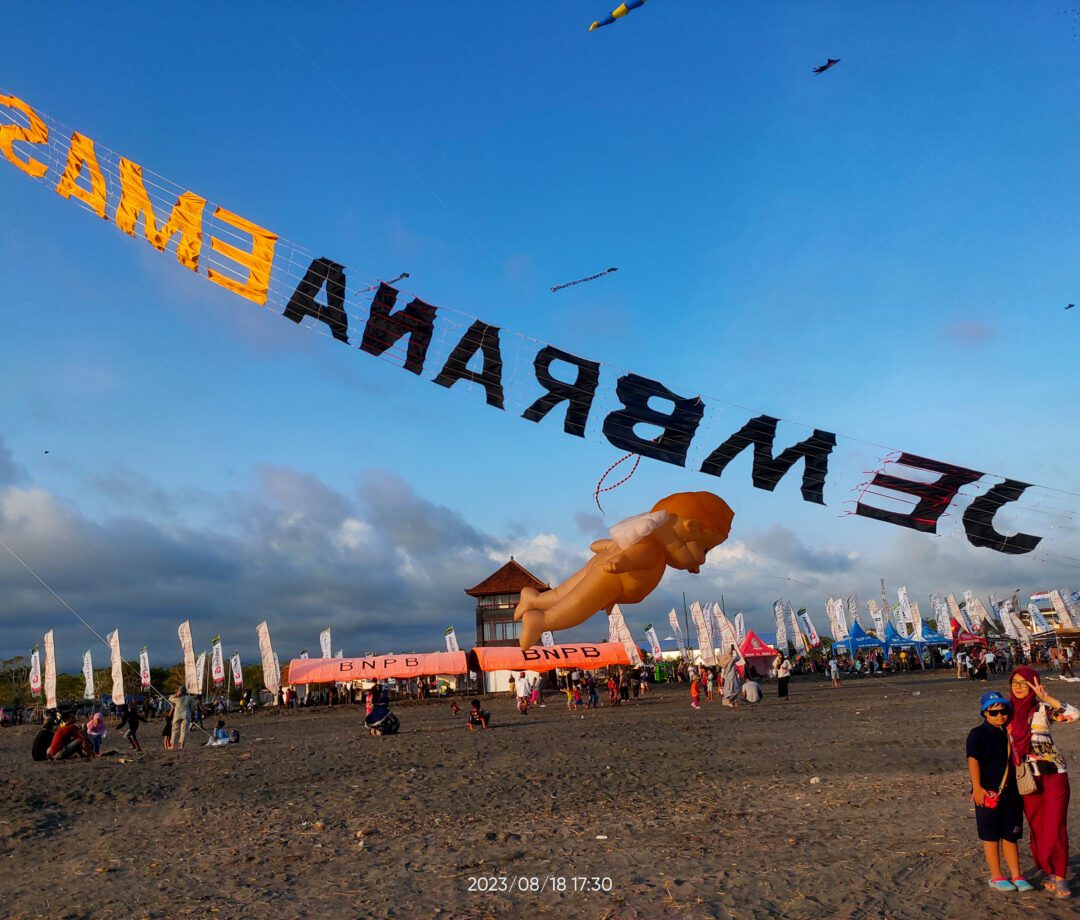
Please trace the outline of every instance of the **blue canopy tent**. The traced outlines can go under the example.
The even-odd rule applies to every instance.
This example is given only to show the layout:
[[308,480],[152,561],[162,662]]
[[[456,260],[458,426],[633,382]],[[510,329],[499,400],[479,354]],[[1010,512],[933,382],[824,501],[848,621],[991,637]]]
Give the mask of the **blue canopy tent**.
[[923,645],[951,647],[952,643],[950,639],[947,638],[928,626],[924,623],[920,623],[920,628],[917,634],[911,637]]
[[871,648],[883,648],[882,641],[866,633],[857,621],[852,626],[849,637],[846,639],[833,642],[832,650],[845,651],[853,656],[856,651]]
[[890,655],[893,648],[913,648],[917,649],[919,642],[913,637],[904,637],[900,635],[891,621],[886,624],[884,636],[884,647],[886,655]]

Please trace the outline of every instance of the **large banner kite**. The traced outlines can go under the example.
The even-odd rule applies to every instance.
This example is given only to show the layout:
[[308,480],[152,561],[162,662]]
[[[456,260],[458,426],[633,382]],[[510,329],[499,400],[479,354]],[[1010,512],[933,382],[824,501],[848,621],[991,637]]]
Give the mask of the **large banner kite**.
[[[408,294],[406,300],[395,286],[351,272],[339,261],[316,256],[249,219],[153,173],[79,131],[71,131],[17,97],[0,91],[0,155],[17,170],[158,250],[214,284],[292,321],[321,329],[338,343],[384,360],[444,387],[482,394],[488,406],[538,424],[550,417],[568,436],[602,438],[617,449],[719,478],[745,450],[752,453],[751,483],[771,492],[798,466],[802,500],[824,506],[828,484],[832,503],[854,498],[851,514],[931,534],[956,530],[973,545],[1009,554],[1025,554],[1076,525],[1069,523],[1080,507],[1071,493],[898,450],[885,454],[869,439],[843,438],[852,449],[843,464],[834,456],[839,436],[826,430],[739,408],[736,404],[627,372]],[[1039,557],[1076,559],[1074,548],[1042,548]],[[878,469],[866,480],[861,472],[876,456]]]
[[487,672],[504,670],[541,672],[557,669],[574,669],[593,670],[603,667],[619,665],[631,665],[631,660],[622,642],[603,643],[569,644],[550,646],[535,646],[525,649],[514,647],[478,647],[473,649],[481,670]]
[[289,683],[293,685],[302,684],[344,682],[359,680],[382,680],[390,678],[406,679],[427,676],[465,674],[468,670],[465,653],[458,651],[415,654],[388,655],[359,658],[294,658],[289,665]]

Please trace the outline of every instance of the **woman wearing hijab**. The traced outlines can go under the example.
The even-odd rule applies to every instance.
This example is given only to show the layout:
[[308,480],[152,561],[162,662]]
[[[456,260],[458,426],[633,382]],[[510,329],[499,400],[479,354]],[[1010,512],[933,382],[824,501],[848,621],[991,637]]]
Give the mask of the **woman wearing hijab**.
[[1071,795],[1065,760],[1055,746],[1050,730],[1051,723],[1076,722],[1080,717],[1080,710],[1053,697],[1046,691],[1034,669],[1027,667],[1017,667],[1010,676],[1010,692],[1013,715],[1008,727],[1013,759],[1017,767],[1025,762],[1036,778],[1036,791],[1023,796],[1024,809],[1029,824],[1031,852],[1035,865],[1046,874],[1045,887],[1058,897],[1070,897],[1070,891],[1065,879],[1068,862],[1067,812]]
[[86,735],[90,742],[93,754],[98,755],[100,751],[102,743],[107,734],[106,726],[102,714],[99,712],[93,714],[89,721],[86,723],[85,730]]

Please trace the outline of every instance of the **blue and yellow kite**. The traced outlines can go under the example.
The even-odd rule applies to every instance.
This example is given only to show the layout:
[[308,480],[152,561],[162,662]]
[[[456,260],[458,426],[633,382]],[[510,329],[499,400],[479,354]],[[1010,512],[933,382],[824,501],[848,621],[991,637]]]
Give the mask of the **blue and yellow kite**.
[[626,15],[633,10],[643,6],[646,0],[627,0],[616,8],[608,17],[603,20],[594,22],[589,26],[589,32],[597,28],[609,25],[613,23],[618,19]]

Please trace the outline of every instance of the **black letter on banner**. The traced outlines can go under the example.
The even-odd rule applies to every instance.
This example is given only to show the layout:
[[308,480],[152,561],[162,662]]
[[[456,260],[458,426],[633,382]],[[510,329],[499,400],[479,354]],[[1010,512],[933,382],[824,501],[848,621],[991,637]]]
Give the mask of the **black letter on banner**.
[[353,666],[352,662],[341,662],[339,665],[339,671],[353,671]]
[[594,647],[588,646],[582,647],[582,653],[585,658],[596,658],[601,656],[599,650]]
[[[684,466],[689,446],[704,413],[704,404],[700,397],[686,398],[679,397],[658,382],[633,374],[628,374],[618,379],[616,394],[624,407],[609,414],[604,420],[603,433],[612,445],[618,448],[675,465]],[[636,435],[633,429],[635,424],[650,424],[664,429],[662,436],[652,440],[645,440]],[[676,405],[670,415],[648,407],[648,403],[651,396],[671,401]]]
[[977,547],[983,547],[1007,554],[1024,554],[1032,551],[1041,541],[1041,537],[1020,533],[1010,537],[1003,536],[993,526],[993,518],[1002,505],[1017,500],[1030,485],[1013,480],[1006,479],[972,502],[965,512],[963,518],[966,533],[970,543]]
[[799,459],[805,460],[801,490],[804,500],[824,505],[823,491],[828,469],[828,457],[836,443],[835,434],[815,429],[811,437],[785,449],[774,459],[772,452],[779,418],[762,415],[748,421],[742,428],[714,450],[701,466],[701,472],[720,476],[730,461],[750,444],[754,445],[752,480],[754,487],[772,492],[780,480]]
[[950,504],[960,488],[978,480],[983,474],[979,472],[907,453],[902,453],[895,463],[941,474],[940,478],[929,483],[911,481],[882,472],[877,472],[869,485],[916,496],[920,499],[911,513],[891,512],[865,505],[860,501],[856,507],[856,514],[924,532],[935,533],[937,520]]
[[[485,388],[487,404],[503,409],[504,405],[501,376],[502,372],[502,360],[499,348],[499,328],[476,320],[457,344],[434,382],[448,388],[461,379],[481,384]],[[483,352],[483,370],[479,373],[467,369],[470,359],[479,351]]]
[[[534,361],[534,367],[537,380],[548,393],[537,399],[521,416],[529,421],[538,422],[560,402],[568,402],[564,424],[564,432],[584,438],[588,416],[599,380],[600,364],[579,358],[552,346],[547,346],[539,351]],[[551,375],[550,366],[553,359],[572,364],[578,368],[576,379],[572,383],[559,380]]]
[[419,659],[411,657],[406,659],[406,667],[414,668],[419,666]]
[[540,657],[540,652],[530,648],[522,651],[523,660],[530,661],[538,660]]
[[361,343],[361,350],[376,356],[381,355],[405,335],[410,335],[407,352],[402,367],[418,376],[422,371],[427,351],[432,337],[437,308],[415,298],[403,309],[395,313],[391,313],[396,301],[398,290],[381,282],[373,300]]
[[[310,316],[330,327],[334,339],[348,343],[348,318],[344,307],[346,284],[346,276],[342,265],[321,257],[312,261],[304,277],[299,283],[282,315],[298,324],[304,316]],[[315,298],[325,284],[327,306],[317,303]]]

